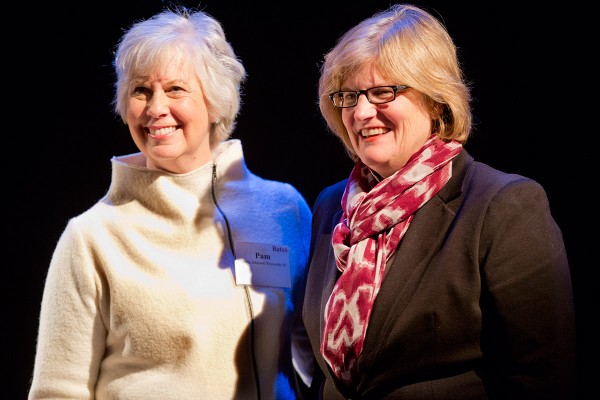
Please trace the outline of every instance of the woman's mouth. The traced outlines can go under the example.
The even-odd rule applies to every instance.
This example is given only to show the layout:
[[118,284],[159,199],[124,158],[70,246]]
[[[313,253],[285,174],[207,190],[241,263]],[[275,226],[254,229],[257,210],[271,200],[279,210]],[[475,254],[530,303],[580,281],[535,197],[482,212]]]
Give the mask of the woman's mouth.
[[177,126],[171,126],[169,127],[163,127],[155,129],[151,128],[146,128],[148,132],[148,136],[154,138],[160,138],[168,136],[172,134],[177,130]]
[[390,131],[386,128],[370,128],[368,129],[362,129],[359,133],[362,137],[366,138],[378,135],[384,134]]

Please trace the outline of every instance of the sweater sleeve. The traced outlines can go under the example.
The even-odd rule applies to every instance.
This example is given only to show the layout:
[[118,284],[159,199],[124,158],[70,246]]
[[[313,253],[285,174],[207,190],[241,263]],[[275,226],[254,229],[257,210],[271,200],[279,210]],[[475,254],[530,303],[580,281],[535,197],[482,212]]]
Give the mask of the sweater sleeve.
[[99,311],[98,305],[100,300],[99,291],[100,284],[90,249],[77,228],[76,219],[72,219],[69,223],[60,238],[52,256],[46,280],[42,300],[33,377],[28,399],[62,398],[77,399],[92,399],[105,344],[106,330]]

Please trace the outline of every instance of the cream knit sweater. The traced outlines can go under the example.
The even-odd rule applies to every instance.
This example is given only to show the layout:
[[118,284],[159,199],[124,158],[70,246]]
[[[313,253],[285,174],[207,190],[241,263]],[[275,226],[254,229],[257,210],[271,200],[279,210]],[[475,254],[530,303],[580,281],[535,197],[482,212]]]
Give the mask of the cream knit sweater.
[[[106,196],[84,213],[70,220],[59,240],[50,264],[43,296],[33,378],[28,399],[181,400],[257,399],[251,356],[249,304],[243,287],[236,285],[233,256],[228,241],[225,220],[214,205],[211,195],[212,162],[186,175],[146,169],[144,155],[137,153],[112,159],[112,183]],[[212,151],[216,174],[215,191],[218,203],[229,222],[233,242],[254,242],[288,246],[293,283],[303,280],[310,238],[310,209],[298,191],[289,184],[261,179],[246,169],[240,140],[228,140]],[[291,290],[278,287],[254,286],[249,290],[254,316],[255,352],[263,400],[292,398],[286,376],[290,373],[289,322],[292,313]]]

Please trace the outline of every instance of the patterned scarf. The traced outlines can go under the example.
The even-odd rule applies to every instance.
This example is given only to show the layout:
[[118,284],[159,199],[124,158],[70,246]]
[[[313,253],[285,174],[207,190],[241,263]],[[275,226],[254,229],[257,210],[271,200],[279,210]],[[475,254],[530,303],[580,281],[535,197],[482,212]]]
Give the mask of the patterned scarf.
[[455,141],[445,142],[432,135],[418,152],[414,154],[402,168],[390,177],[377,182],[368,168],[358,160],[349,178],[342,200],[343,216],[333,232],[332,242],[338,268],[342,273],[334,287],[325,309],[325,323],[320,351],[338,378],[347,384],[352,384],[357,378],[356,363],[361,353],[372,307],[383,279],[385,266],[411,223],[414,213],[443,187],[451,177],[451,160],[460,152],[462,145]]

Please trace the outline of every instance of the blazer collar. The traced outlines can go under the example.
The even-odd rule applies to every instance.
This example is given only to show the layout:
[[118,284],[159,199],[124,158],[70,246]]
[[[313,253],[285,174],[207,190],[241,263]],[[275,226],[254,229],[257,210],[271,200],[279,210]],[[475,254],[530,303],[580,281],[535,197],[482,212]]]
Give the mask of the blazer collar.
[[452,170],[452,176],[448,182],[435,196],[416,212],[410,227],[401,241],[390,264],[386,269],[386,274],[370,317],[369,325],[377,328],[368,330],[365,340],[363,354],[360,358],[361,369],[368,368],[374,362],[374,358],[379,352],[378,348],[384,338],[388,336],[398,315],[402,313],[411,299],[425,271],[427,266],[441,244],[460,204],[460,199],[465,173],[473,159],[466,151],[462,150],[453,161]]

